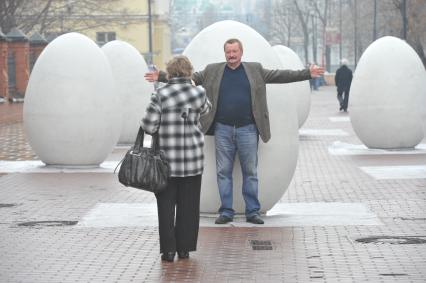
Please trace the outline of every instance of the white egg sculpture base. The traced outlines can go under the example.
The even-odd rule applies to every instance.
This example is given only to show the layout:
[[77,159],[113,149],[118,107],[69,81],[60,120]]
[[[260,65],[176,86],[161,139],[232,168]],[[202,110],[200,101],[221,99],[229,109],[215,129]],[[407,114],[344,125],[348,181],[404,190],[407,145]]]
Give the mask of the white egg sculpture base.
[[[297,161],[298,151],[298,120],[296,110],[296,100],[294,95],[284,92],[281,85],[267,85],[267,92],[272,138],[268,143],[264,143],[259,139],[258,161],[259,197],[262,212],[266,212],[279,201],[286,191],[294,173]],[[233,21],[222,21],[205,28],[193,39],[184,51],[184,55],[188,56],[197,72],[203,70],[206,64],[225,61],[223,45],[226,40],[232,38],[241,39],[244,50],[243,61],[254,61],[262,63],[263,67],[269,69],[282,69],[280,60],[268,42],[259,34],[247,25]],[[220,200],[216,177],[215,144],[213,136],[205,136],[205,169],[202,179],[201,199],[200,210],[205,213],[216,213],[220,206]],[[242,179],[241,170],[238,158],[236,158],[233,176],[233,207],[236,213],[244,213],[245,205],[242,195]]]
[[[296,96],[297,105],[298,123],[299,128],[301,128],[305,122],[308,116],[310,111],[311,99],[311,93],[309,83],[309,81],[302,81],[289,84],[284,84],[283,87],[285,92],[290,93]],[[291,49],[285,46],[281,45],[276,45],[272,48],[277,54],[281,61],[282,65],[284,69],[295,70],[300,70],[305,68],[301,60],[297,54]]]
[[102,48],[109,60],[116,84],[117,93],[121,102],[121,112],[123,116],[121,131],[118,144],[134,144],[141,120],[150,101],[151,95],[154,91],[153,84],[148,82],[144,79],[144,75],[148,72],[148,68],[144,59],[137,49],[128,43],[116,40],[107,43]]
[[97,166],[105,160],[116,144],[121,130],[121,113],[118,108],[119,100],[115,93],[115,86],[112,72],[106,57],[100,48],[90,39],[83,35],[76,33],[68,33],[57,38],[46,47],[36,62],[31,74],[26,92],[23,113],[25,131],[29,142],[31,146],[41,161],[48,165],[78,167]]
[[361,141],[369,148],[391,149],[414,148],[423,138],[423,124],[422,117],[426,102],[426,72],[420,59],[414,50],[404,41],[394,37],[386,36],[375,41],[364,51],[357,66],[351,86],[349,101],[349,109],[350,119],[354,130]]

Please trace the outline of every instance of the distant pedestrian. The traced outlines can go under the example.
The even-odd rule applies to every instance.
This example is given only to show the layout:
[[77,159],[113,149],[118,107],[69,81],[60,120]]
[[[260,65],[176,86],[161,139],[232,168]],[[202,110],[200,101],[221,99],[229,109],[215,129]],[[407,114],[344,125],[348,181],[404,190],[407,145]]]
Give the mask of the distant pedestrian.
[[168,80],[167,84],[157,89],[151,97],[151,101],[142,120],[141,125],[145,132],[152,134],[158,131],[159,135],[159,146],[165,153],[171,168],[171,175],[166,190],[156,194],[159,224],[160,250],[162,260],[172,262],[177,251],[179,259],[189,258],[189,252],[196,250],[199,227],[201,176],[203,169],[204,156],[203,152],[204,140],[204,135],[201,130],[200,117],[208,113],[212,107],[203,88],[194,86],[191,82],[193,67],[186,56],[176,56],[166,66]]
[[[321,81],[322,75],[314,78],[312,78],[313,82],[313,89],[316,91],[318,91],[320,86],[321,86]],[[315,62],[311,65],[315,66],[319,65]]]
[[351,69],[350,70],[347,66],[348,62],[346,59],[342,59],[341,62],[341,66],[336,72],[335,78],[335,82],[337,87],[337,98],[339,102],[339,107],[340,105],[339,111],[342,111],[347,112],[350,88],[353,75]]
[[[316,79],[312,78],[310,80],[309,78],[310,91],[312,92],[314,89],[314,80]],[[309,69],[310,68],[312,64],[311,63],[307,63],[306,65],[306,69]]]

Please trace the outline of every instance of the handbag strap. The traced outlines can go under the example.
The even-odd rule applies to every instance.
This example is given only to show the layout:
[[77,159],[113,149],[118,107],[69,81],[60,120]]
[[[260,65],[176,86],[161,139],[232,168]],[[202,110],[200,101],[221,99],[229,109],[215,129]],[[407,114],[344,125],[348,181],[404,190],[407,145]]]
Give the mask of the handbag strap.
[[[145,133],[141,126],[139,129],[135,143],[133,149],[135,152],[139,152],[141,151],[143,147],[144,135]],[[159,151],[160,148],[159,143],[159,135],[158,131],[151,135],[152,136],[151,145],[152,150],[155,152]]]
[[[134,145],[134,150],[138,150],[139,153],[141,151],[143,147],[144,135],[144,130],[141,128],[143,127],[139,127],[139,132],[138,130],[137,138]],[[152,137],[151,143],[151,147],[155,153],[156,152],[159,151],[160,147],[159,146],[159,127],[155,133],[151,135]],[[161,116],[160,114],[159,126],[160,128],[161,122]]]
[[152,134],[152,137],[151,146],[154,152],[158,152],[160,148],[159,145],[159,135],[158,130],[156,133]]
[[139,129],[135,143],[133,147],[133,149],[134,151],[139,152],[141,151],[143,147],[144,135],[144,131],[141,126]]

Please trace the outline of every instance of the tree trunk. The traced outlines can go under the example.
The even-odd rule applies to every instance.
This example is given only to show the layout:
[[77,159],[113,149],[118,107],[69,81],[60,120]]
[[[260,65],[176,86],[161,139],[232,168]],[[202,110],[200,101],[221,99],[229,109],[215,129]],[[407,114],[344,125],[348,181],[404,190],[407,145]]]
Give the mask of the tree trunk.
[[306,63],[309,62],[309,54],[308,50],[309,42],[309,33],[308,29],[307,22],[304,17],[303,12],[300,8],[298,4],[297,0],[294,0],[294,4],[296,8],[297,13],[300,23],[302,27],[304,38],[304,45],[305,61]]

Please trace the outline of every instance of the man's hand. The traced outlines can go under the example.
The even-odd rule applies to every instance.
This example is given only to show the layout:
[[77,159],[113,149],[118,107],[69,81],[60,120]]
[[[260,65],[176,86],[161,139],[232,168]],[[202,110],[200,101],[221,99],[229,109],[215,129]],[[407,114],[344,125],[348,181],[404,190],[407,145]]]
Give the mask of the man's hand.
[[159,75],[159,71],[157,70],[154,71],[145,73],[144,78],[149,82],[154,82],[158,81]]
[[324,73],[324,68],[322,67],[320,67],[316,65],[311,65],[309,69],[310,69],[310,74],[312,78],[316,78],[321,77]]

